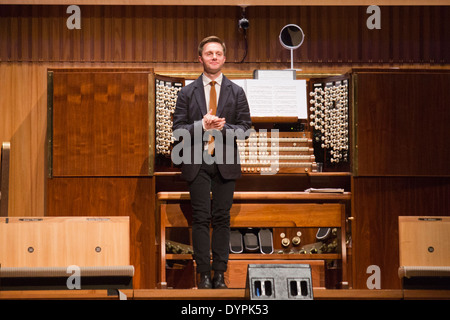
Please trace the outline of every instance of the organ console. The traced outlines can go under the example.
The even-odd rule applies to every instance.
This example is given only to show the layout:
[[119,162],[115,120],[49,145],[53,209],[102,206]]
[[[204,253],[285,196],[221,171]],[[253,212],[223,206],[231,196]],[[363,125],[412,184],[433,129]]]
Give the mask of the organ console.
[[[313,287],[350,287],[364,289],[366,284],[366,266],[378,261],[392,265],[397,261],[395,239],[385,247],[383,237],[390,232],[399,212],[425,213],[430,207],[443,216],[447,214],[446,188],[440,180],[449,176],[449,154],[443,145],[448,145],[448,95],[442,95],[449,82],[449,71],[438,70],[353,69],[345,75],[315,76],[306,77],[307,117],[303,119],[282,116],[252,117],[253,131],[248,139],[238,141],[243,178],[237,180],[231,215],[232,234],[238,238],[240,234],[273,234],[260,240],[260,247],[270,249],[252,252],[236,250],[231,254],[226,278],[230,288],[245,288],[245,271],[248,264],[269,263],[305,263],[311,266]],[[188,288],[195,286],[190,230],[192,215],[186,183],[180,179],[179,168],[172,164],[170,155],[174,142],[171,134],[173,110],[178,92],[188,80],[196,78],[199,74],[175,77],[156,74],[152,69],[126,68],[84,68],[80,69],[50,69],[48,75],[48,147],[47,216],[66,216],[130,216],[130,258],[136,270],[133,282],[137,288],[171,287]],[[398,282],[397,268],[384,268],[383,276],[389,284]],[[230,79],[251,77],[251,72],[228,73]],[[403,188],[407,196],[400,198],[390,195]],[[367,246],[382,249],[366,251]],[[376,224],[372,231],[365,226]]]
[[[244,250],[232,250],[226,276],[230,288],[245,287],[245,277],[240,270],[250,263],[307,263],[312,265],[314,286],[339,287],[348,286],[347,271],[347,253],[346,216],[349,212],[350,192],[349,171],[349,82],[347,76],[308,79],[308,119],[299,119],[295,117],[252,117],[253,130],[247,139],[237,139],[243,177],[237,181],[235,199],[231,214],[231,226],[234,236],[242,235],[242,240],[230,245],[230,249],[242,242]],[[191,274],[195,273],[191,254],[177,254],[166,249],[168,243],[179,242],[189,246],[191,241],[189,232],[182,234],[181,229],[190,227],[191,215],[188,190],[179,177],[178,170],[170,161],[170,153],[175,141],[171,136],[171,119],[176,101],[176,95],[185,82],[180,78],[163,77],[156,75],[155,118],[156,142],[156,165],[155,172],[156,182],[157,214],[162,225],[159,230],[160,252],[160,287],[195,287],[194,280],[186,282],[186,273]],[[273,249],[271,254],[246,250],[244,234],[258,234],[259,230],[269,231]],[[315,237],[319,227],[328,227],[337,230],[327,241]],[[310,188],[327,189],[332,193],[309,193]],[[323,162],[326,172],[318,172],[318,162]],[[179,274],[185,275],[182,281]]]

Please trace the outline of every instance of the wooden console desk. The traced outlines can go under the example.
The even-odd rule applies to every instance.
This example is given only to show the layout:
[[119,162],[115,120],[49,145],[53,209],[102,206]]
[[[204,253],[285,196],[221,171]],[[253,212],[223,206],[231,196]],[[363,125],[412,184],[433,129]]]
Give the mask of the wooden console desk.
[[[337,253],[309,254],[279,254],[275,253],[271,254],[248,253],[238,254],[230,254],[230,261],[228,271],[228,282],[239,287],[245,287],[246,270],[240,262],[255,263],[302,263],[319,265],[322,261],[322,272],[324,260],[337,260],[340,267],[340,287],[348,287],[346,236],[346,216],[345,203],[351,200],[351,194],[347,192],[340,194],[297,192],[235,192],[233,205],[230,213],[231,217],[230,228],[296,228],[303,227],[307,228],[330,227],[338,228],[338,239],[339,243]],[[163,288],[167,286],[166,275],[166,260],[192,260],[192,254],[167,254],[165,249],[166,233],[169,228],[191,228],[192,214],[190,207],[188,192],[158,192],[157,197],[157,213],[160,219],[159,241],[160,251],[160,284]],[[234,272],[233,267],[240,268],[240,272]],[[316,282],[316,287],[325,286]]]

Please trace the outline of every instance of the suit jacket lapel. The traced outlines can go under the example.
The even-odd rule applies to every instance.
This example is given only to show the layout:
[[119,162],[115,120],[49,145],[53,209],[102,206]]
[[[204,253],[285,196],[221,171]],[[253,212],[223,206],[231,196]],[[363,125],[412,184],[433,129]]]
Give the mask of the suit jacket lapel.
[[204,89],[202,78],[202,76],[201,76],[195,80],[194,84],[195,88],[194,93],[195,100],[196,98],[197,105],[200,110],[202,117],[207,113],[207,109],[206,104]]
[[220,90],[220,94],[217,109],[216,116],[221,117],[227,100],[231,92],[231,82],[227,77],[223,76],[222,82]]

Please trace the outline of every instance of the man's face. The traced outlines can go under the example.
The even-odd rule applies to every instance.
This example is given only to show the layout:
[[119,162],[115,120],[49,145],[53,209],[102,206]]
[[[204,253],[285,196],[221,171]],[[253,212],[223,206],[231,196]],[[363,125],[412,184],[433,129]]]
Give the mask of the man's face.
[[226,59],[224,55],[222,44],[214,42],[211,42],[206,44],[203,48],[202,54],[199,58],[200,63],[202,64],[205,72],[211,74],[215,74],[221,71]]

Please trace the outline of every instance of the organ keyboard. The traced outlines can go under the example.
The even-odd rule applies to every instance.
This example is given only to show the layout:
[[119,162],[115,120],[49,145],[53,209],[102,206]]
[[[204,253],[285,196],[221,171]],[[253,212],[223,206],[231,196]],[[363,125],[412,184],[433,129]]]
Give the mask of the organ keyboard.
[[312,171],[316,169],[314,150],[312,146],[312,140],[309,132],[280,132],[276,130],[267,131],[266,129],[259,132],[252,132],[247,140],[237,140],[241,162],[241,169],[243,173],[251,173],[269,174],[284,173],[295,173]]

